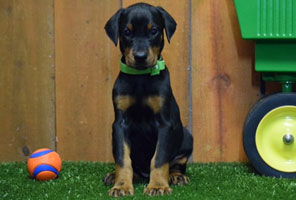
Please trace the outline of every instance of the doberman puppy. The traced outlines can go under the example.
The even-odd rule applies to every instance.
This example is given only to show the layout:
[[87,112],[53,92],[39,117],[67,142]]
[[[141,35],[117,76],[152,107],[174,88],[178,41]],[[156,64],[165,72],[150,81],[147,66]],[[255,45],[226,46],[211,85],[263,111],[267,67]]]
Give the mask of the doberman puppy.
[[152,196],[156,195],[171,194],[172,190],[169,184],[180,185],[185,185],[189,183],[189,178],[185,175],[187,162],[192,152],[193,146],[193,140],[192,136],[183,126],[180,117],[179,108],[173,95],[170,83],[169,71],[162,58],[161,53],[164,46],[164,29],[169,42],[176,29],[176,22],[167,11],[160,7],[156,7],[143,3],[138,3],[127,8],[118,10],[109,20],[105,26],[106,33],[116,46],[119,40],[122,55],[120,67],[121,71],[118,76],[113,89],[113,101],[115,113],[115,120],[113,124],[112,142],[113,146],[113,154],[116,165],[115,173],[108,174],[104,180],[105,184],[114,184],[109,193],[110,196],[125,196],[134,194],[133,181],[134,174],[149,179],[149,183],[144,193]]

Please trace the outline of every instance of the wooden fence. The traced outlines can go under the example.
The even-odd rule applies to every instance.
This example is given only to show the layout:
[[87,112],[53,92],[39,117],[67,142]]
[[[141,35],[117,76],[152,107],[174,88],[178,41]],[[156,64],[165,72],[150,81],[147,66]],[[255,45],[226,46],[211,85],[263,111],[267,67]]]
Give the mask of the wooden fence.
[[[121,6],[125,7],[137,1],[130,0],[0,0],[0,7],[0,161],[23,161],[37,148],[46,147],[56,149],[64,160],[80,160],[112,162],[111,127],[114,117],[111,99],[111,93],[114,81],[119,71],[120,52],[106,35],[103,28],[106,22]],[[233,0],[184,0],[180,1],[162,0],[146,0],[150,4],[163,6],[174,17],[178,24],[177,30],[170,44],[166,44],[163,55],[170,70],[173,90],[180,107],[183,122],[192,131],[194,138],[193,162],[246,161],[247,159],[243,150],[242,137],[244,120],[250,108],[260,98],[260,75],[254,71],[254,45],[250,42],[242,40],[235,8]]]

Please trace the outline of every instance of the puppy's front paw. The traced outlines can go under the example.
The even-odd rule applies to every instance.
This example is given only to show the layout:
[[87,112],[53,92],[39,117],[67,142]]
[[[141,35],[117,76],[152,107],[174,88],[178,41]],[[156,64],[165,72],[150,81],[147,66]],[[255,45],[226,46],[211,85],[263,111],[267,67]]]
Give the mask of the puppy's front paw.
[[189,184],[190,180],[189,177],[179,172],[173,172],[175,173],[171,173],[170,176],[169,181],[171,185],[185,185]]
[[173,190],[168,186],[152,186],[148,185],[148,187],[144,190],[144,194],[146,194],[150,196],[160,196],[165,195],[172,194]]
[[109,196],[118,197],[126,196],[130,196],[134,195],[134,189],[132,185],[130,185],[122,183],[123,184],[116,185],[112,188],[109,191]]

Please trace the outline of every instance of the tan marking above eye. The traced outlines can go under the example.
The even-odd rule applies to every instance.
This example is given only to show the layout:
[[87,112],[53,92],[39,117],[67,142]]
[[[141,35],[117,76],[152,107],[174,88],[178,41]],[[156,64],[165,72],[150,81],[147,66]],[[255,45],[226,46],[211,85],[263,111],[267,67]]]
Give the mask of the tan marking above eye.
[[128,26],[127,26],[130,31],[134,30],[133,29],[133,25],[132,24],[128,24]]
[[151,23],[149,23],[147,27],[149,31],[150,30],[153,28],[153,24]]
[[116,108],[120,110],[125,111],[136,102],[135,98],[132,97],[128,95],[121,95],[123,96],[119,96],[115,97],[115,102]]
[[159,113],[163,106],[165,101],[165,98],[161,96],[149,96],[149,97],[145,99],[145,104],[149,106],[153,111],[155,113]]

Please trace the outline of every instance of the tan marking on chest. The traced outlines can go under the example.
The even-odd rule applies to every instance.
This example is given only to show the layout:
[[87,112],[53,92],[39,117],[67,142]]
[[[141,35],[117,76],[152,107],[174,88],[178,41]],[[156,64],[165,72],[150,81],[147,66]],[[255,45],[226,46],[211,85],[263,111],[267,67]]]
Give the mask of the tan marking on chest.
[[145,104],[149,106],[153,111],[155,113],[159,113],[163,106],[165,101],[165,98],[161,96],[151,96],[146,99],[145,100]]
[[132,97],[128,95],[124,95],[122,96],[118,96],[115,98],[115,102],[116,108],[120,110],[125,111],[136,102],[135,98]]

